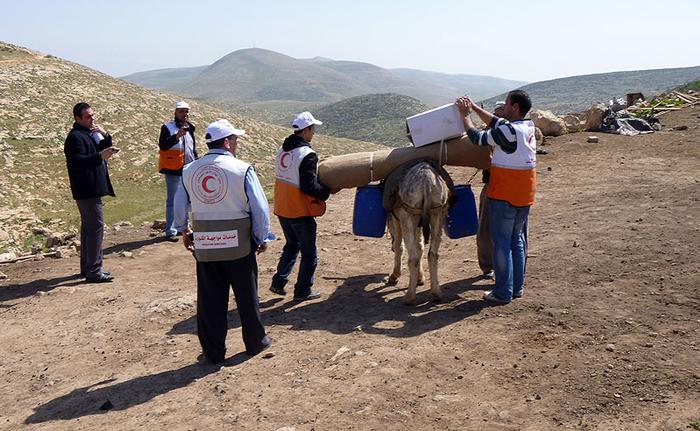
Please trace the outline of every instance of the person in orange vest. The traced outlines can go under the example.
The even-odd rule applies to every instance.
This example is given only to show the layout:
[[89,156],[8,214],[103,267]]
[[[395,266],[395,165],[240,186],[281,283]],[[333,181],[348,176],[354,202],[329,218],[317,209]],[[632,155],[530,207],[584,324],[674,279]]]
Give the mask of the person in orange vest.
[[276,153],[275,173],[274,214],[277,215],[286,240],[270,289],[275,294],[286,295],[285,287],[298,256],[301,252],[300,268],[294,290],[294,300],[301,301],[318,298],[321,294],[312,288],[314,283],[314,274],[317,264],[317,250],[316,246],[317,226],[315,217],[323,215],[326,209],[325,202],[331,193],[338,190],[331,190],[319,181],[317,173],[318,156],[310,145],[316,126],[323,123],[314,118],[310,112],[301,112],[292,122],[293,134],[286,138],[282,146]]
[[[484,299],[488,302],[499,304],[506,304],[523,295],[526,261],[526,249],[524,233],[531,205],[534,205],[536,184],[536,144],[534,122],[525,118],[532,105],[529,95],[523,90],[515,90],[508,93],[503,110],[503,118],[496,117],[473,102],[467,97],[460,98],[455,102],[461,113],[468,136],[473,144],[493,147],[490,175],[487,191],[489,210],[490,233],[493,244],[493,264],[495,272],[495,282],[493,290],[484,293]],[[473,110],[490,128],[484,131],[477,130],[469,116]]]
[[183,167],[198,158],[195,137],[195,126],[189,122],[189,105],[183,101],[178,101],[175,106],[174,119],[162,125],[159,138],[159,172],[165,176],[166,190],[166,225],[164,231],[166,238],[177,243],[177,231],[173,225],[174,215],[173,217],[174,197],[177,190],[180,186]]

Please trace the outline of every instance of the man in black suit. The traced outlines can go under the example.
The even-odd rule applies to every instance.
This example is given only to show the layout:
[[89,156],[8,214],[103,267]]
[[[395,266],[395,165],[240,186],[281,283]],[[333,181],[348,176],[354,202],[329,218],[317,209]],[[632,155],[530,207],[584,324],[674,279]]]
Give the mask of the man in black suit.
[[109,177],[107,160],[120,150],[112,146],[112,137],[104,129],[94,122],[94,112],[88,103],[80,102],[74,106],[73,111],[75,122],[65,141],[64,150],[72,194],[77,204],[81,219],[81,251],[80,256],[81,276],[85,277],[88,283],[110,282],[113,278],[109,273],[102,270],[102,245],[104,225],[103,219],[102,196],[115,196]]

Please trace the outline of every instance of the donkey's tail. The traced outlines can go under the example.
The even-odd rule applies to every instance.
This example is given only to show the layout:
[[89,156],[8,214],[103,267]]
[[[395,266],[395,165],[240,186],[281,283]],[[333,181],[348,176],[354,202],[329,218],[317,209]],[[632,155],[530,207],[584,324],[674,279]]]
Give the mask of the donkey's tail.
[[430,213],[432,205],[431,196],[430,194],[431,186],[430,180],[428,176],[424,176],[423,193],[423,202],[421,218],[421,223],[424,240],[424,244],[428,244],[430,239],[430,219],[431,221]]

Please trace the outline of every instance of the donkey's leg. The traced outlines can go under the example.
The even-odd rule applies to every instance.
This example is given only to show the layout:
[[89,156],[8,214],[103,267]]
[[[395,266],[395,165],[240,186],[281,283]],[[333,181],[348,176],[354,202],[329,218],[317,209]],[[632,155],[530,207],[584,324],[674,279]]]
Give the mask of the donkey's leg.
[[414,304],[416,300],[416,289],[418,277],[418,273],[419,265],[422,253],[422,245],[419,239],[419,231],[417,227],[418,217],[406,214],[408,217],[403,217],[401,221],[404,241],[408,252],[409,283],[407,291],[404,297],[405,304]]
[[424,243],[422,235],[422,229],[416,225],[416,242],[420,248],[419,249],[419,260],[417,266],[417,286],[423,286],[425,278],[422,263],[423,245]]
[[388,225],[392,243],[392,250],[394,253],[394,266],[392,271],[386,284],[392,285],[396,285],[401,274],[401,261],[403,249],[402,235],[401,222],[393,215],[389,215],[389,221]]
[[438,268],[439,248],[441,241],[442,228],[444,222],[445,212],[443,208],[431,211],[430,224],[431,222],[430,231],[430,246],[428,254],[430,281],[430,287],[433,300],[438,301],[442,300],[442,294],[438,277]]

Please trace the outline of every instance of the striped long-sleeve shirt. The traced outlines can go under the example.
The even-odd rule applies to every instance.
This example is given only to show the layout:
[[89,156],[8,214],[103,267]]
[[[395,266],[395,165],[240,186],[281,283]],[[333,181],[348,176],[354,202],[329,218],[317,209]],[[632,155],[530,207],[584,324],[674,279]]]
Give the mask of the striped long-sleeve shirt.
[[507,154],[512,154],[517,149],[517,137],[515,129],[512,124],[503,118],[493,117],[488,129],[481,131],[475,128],[470,128],[467,132],[469,138],[474,144],[484,146],[498,146]]

